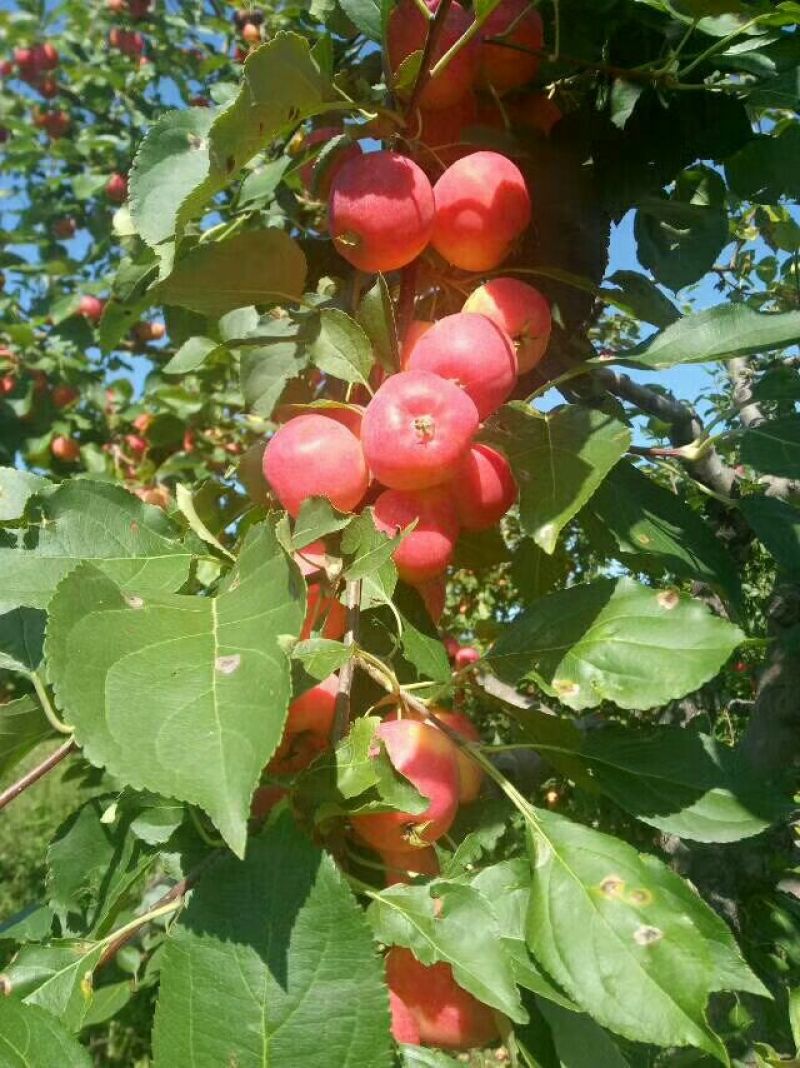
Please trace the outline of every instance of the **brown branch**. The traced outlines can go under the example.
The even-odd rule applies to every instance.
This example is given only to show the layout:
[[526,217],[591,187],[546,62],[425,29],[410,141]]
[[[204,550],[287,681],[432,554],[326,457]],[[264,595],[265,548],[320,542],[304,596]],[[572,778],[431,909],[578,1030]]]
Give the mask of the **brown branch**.
[[[742,356],[728,361],[727,370],[733,389],[733,398],[738,410],[739,418],[746,429],[753,428],[766,421],[766,417],[760,405],[754,400],[752,388],[753,369],[750,361]],[[766,487],[766,496],[786,498],[800,493],[800,482],[776,476],[762,476],[758,481]]]
[[585,60],[560,52],[555,60],[550,51],[544,48],[533,48],[506,40],[502,36],[486,37],[485,42],[527,54],[534,55],[552,62],[562,62],[566,65],[624,80],[651,85],[659,85],[673,86],[677,84],[674,74],[668,71],[655,71],[651,72],[626,68]]
[[[350,717],[350,701],[355,665],[355,658],[351,656],[340,669],[338,690],[335,701],[335,715],[331,735],[331,745],[335,746],[347,733]],[[360,607],[362,584],[360,580],[348,582],[346,587],[347,625],[344,643],[347,647],[352,649],[358,641],[360,618]]]
[[0,811],[4,808],[31,786],[41,779],[52,770],[77,748],[74,739],[70,738],[61,746],[51,753],[48,757],[0,794]]
[[433,18],[429,23],[428,30],[419,68],[406,110],[406,116],[414,115],[419,103],[420,96],[429,82],[434,52],[443,32],[445,24],[452,0],[440,0]]

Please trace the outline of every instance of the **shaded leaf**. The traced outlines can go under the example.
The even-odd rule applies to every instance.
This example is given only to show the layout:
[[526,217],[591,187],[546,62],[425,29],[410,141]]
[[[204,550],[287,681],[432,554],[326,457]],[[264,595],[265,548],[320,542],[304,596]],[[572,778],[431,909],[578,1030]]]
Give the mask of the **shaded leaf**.
[[791,575],[800,575],[800,510],[787,502],[779,499],[765,496],[750,496],[739,501],[739,507],[758,538],[772,555],[782,569]]
[[800,415],[791,415],[783,418],[761,423],[745,431],[741,444],[741,461],[752,467],[757,471],[791,479],[800,477]]
[[80,1045],[51,1014],[35,1005],[28,1005],[8,997],[0,999],[0,1057],[5,1068],[42,1068],[46,1065],[57,1065],[61,1068],[91,1068],[91,1059],[87,1050]]
[[360,325],[344,312],[337,309],[323,309],[320,313],[318,332],[310,344],[311,361],[322,371],[343,381],[368,385],[370,371],[375,363],[369,338]]
[[37,670],[41,662],[46,618],[46,613],[38,609],[18,608],[0,615],[0,670],[9,670],[28,674]]
[[38,702],[31,696],[25,695],[17,699],[0,705],[0,776],[4,776],[37,746],[54,733]]

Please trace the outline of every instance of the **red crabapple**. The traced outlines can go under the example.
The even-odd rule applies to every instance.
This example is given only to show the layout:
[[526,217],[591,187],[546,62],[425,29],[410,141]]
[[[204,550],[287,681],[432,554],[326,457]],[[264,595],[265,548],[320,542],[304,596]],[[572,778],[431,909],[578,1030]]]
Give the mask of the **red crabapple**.
[[430,616],[434,623],[438,625],[444,611],[446,600],[446,578],[442,575],[428,581],[417,586],[417,591],[421,597]]
[[98,322],[102,317],[105,306],[105,301],[95,296],[86,294],[80,298],[78,309],[78,313],[88,320],[94,322]]
[[[478,41],[472,40],[456,54],[443,71],[427,83],[419,99],[419,106],[430,110],[450,108],[460,100],[472,87],[477,77],[479,49]],[[390,16],[387,34],[387,49],[391,72],[396,75],[404,60],[424,47],[429,23],[413,0],[400,0]],[[453,0],[445,18],[444,26],[431,58],[431,65],[439,60],[472,24],[472,18],[459,3]],[[438,7],[438,0],[424,0],[432,12]]]
[[358,156],[344,163],[333,178],[329,202],[329,230],[337,250],[352,265],[366,272],[385,272],[402,268],[418,256],[430,241],[433,226],[434,202],[430,183],[424,172],[411,160],[388,150]]
[[414,876],[421,875],[437,876],[440,872],[440,868],[437,856],[432,846],[416,850],[412,853],[405,851],[397,852],[389,850],[380,850],[379,854],[386,867],[385,880],[385,886],[411,883]]
[[[484,778],[484,772],[478,763],[470,757],[456,745],[456,756],[459,774],[459,803],[470,803],[477,799],[480,793]],[[481,737],[474,723],[464,714],[436,708],[432,710],[437,718],[467,741],[480,742]]]
[[374,506],[374,521],[377,529],[393,537],[416,520],[415,527],[394,550],[393,557],[399,575],[404,581],[416,585],[427,582],[443,574],[452,558],[459,531],[459,524],[453,499],[448,489],[434,487],[430,489],[414,491],[386,490],[376,500]]
[[478,650],[473,647],[462,646],[456,653],[454,659],[454,665],[456,670],[462,670],[472,665],[480,660],[480,654]]
[[424,489],[444,482],[452,477],[466,453],[478,427],[479,417],[475,405],[463,390],[437,375],[422,371],[408,371],[393,375],[379,388],[367,407],[362,424],[362,442],[367,463],[375,478],[384,485],[394,489]]
[[393,1036],[398,1042],[433,1046],[449,1050],[465,1050],[484,1047],[499,1037],[498,1025],[492,1009],[475,998],[456,983],[450,965],[442,961],[427,967],[420,963],[408,949],[394,945],[386,956],[386,976],[389,989]]
[[326,497],[335,508],[345,512],[351,511],[361,501],[369,486],[369,475],[360,443],[346,427],[332,419],[319,415],[310,414],[300,416],[281,426],[266,446],[263,461],[264,476],[284,508],[295,518],[304,502],[314,496]]
[[461,526],[466,530],[481,531],[493,528],[515,503],[518,491],[509,463],[501,453],[487,445],[478,443],[472,446],[455,479],[453,496]]
[[519,374],[530,371],[543,358],[550,338],[552,319],[548,301],[538,289],[524,282],[511,278],[495,278],[479,287],[469,296],[462,310],[484,315],[502,329],[516,342]]
[[415,344],[407,363],[409,371],[428,371],[450,380],[461,386],[474,403],[482,420],[496,411],[512,392],[517,378],[517,359],[512,341],[505,332],[483,315],[462,312],[445,317],[436,322]]
[[[480,50],[480,80],[501,94],[511,89],[518,88],[533,80],[539,65],[539,57],[534,53],[543,49],[544,35],[542,19],[538,11],[530,5],[529,0],[501,0],[482,27]],[[504,45],[488,43],[485,38],[501,37],[511,45],[518,45],[519,49],[509,48]]]
[[114,203],[123,203],[127,196],[128,187],[126,177],[118,173],[114,173],[109,178],[105,187],[105,192],[108,199]]
[[350,820],[358,837],[375,849],[399,852],[416,850],[432,843],[448,830],[456,814],[459,788],[458,769],[453,743],[437,729],[425,723],[407,719],[381,722],[376,731],[376,738],[382,741],[392,764],[398,772],[410,781],[430,803],[423,812],[415,814],[395,811],[380,813],[355,814]]
[[432,321],[414,319],[409,325],[406,331],[401,347],[401,370],[408,370],[408,362],[412,352],[417,342],[434,324]]
[[345,635],[347,621],[347,611],[344,605],[336,599],[324,595],[320,585],[316,582],[308,586],[306,614],[299,636],[300,640],[306,640],[311,637],[312,632],[321,624],[320,636],[338,641]]
[[560,108],[553,99],[543,92],[536,92],[508,102],[505,107],[513,125],[529,128],[545,136],[549,136],[554,126],[564,117]]
[[522,173],[512,161],[496,152],[483,151],[471,153],[451,165],[437,181],[434,188],[435,212],[432,245],[449,263],[468,271],[485,271],[496,267],[508,254],[513,243],[529,225],[531,217],[531,201]]
[[62,384],[55,387],[52,392],[51,397],[54,406],[58,408],[64,408],[74,403],[79,398],[79,391],[71,386]]
[[52,439],[50,448],[53,456],[60,461],[67,463],[73,463],[80,457],[80,447],[78,442],[73,438],[62,435],[58,435]]
[[335,714],[335,705],[338,688],[338,676],[332,675],[293,700],[290,704],[281,742],[267,766],[269,772],[280,775],[294,774],[308,766],[318,754],[328,747]]

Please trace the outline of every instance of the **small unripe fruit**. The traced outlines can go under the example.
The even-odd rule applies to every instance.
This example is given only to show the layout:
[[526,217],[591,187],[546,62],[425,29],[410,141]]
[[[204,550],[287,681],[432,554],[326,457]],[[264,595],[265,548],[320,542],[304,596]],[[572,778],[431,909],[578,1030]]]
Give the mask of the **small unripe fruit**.
[[260,29],[251,22],[246,23],[241,32],[243,40],[250,44],[260,43],[261,39]]
[[37,67],[34,50],[29,48],[20,47],[14,49],[14,61],[22,77],[30,77],[36,73]]
[[81,297],[77,312],[87,319],[94,322],[98,322],[102,316],[106,302],[93,295],[85,295]]
[[347,428],[333,420],[317,415],[302,415],[282,426],[270,440],[265,450],[263,462],[264,475],[281,504],[295,518],[303,503],[314,496],[326,497],[335,508],[347,512],[355,508],[366,493],[369,483],[369,475],[360,442]]
[[457,514],[449,489],[436,487],[427,490],[415,491],[385,490],[376,500],[374,506],[374,521],[377,529],[390,536],[394,536],[416,521],[416,526],[394,550],[393,557],[398,573],[403,580],[414,585],[425,583],[443,574],[452,559],[459,530]]
[[53,112],[48,112],[37,115],[34,121],[37,126],[45,130],[49,137],[54,140],[64,137],[69,130],[71,125],[71,120],[69,115],[62,111],[57,111]]
[[54,236],[60,240],[67,240],[74,236],[77,228],[75,220],[70,217],[62,217],[53,223],[52,231]]
[[474,403],[482,420],[492,414],[510,395],[517,380],[517,361],[513,343],[506,333],[484,316],[463,312],[445,317],[437,322],[418,339],[407,362],[409,371],[428,371],[450,380],[462,387]]
[[437,181],[434,188],[434,198],[436,206],[432,245],[448,262],[464,270],[481,271],[493,269],[508,255],[514,242],[529,225],[531,217],[531,202],[523,175],[513,162],[498,153],[485,151],[472,153],[451,165]]
[[51,43],[48,42],[35,48],[34,55],[36,64],[39,69],[49,71],[53,70],[59,65],[59,54],[57,50]]
[[166,332],[164,324],[157,322],[145,322],[136,324],[133,330],[135,339],[141,343],[146,343],[150,341],[160,340],[164,337]]
[[454,659],[454,665],[456,670],[462,670],[469,667],[480,660],[480,654],[478,650],[473,647],[461,647],[456,653]]
[[496,278],[477,288],[464,303],[463,311],[478,313],[485,316],[503,330],[516,342],[518,365],[520,374],[530,371],[542,358],[549,342],[552,326],[552,319],[548,301],[538,289],[524,282],[511,278]]
[[52,392],[51,397],[54,406],[58,408],[64,408],[74,403],[79,398],[79,391],[71,386],[61,384],[55,387]]
[[124,439],[125,443],[132,454],[138,458],[144,455],[148,449],[148,443],[144,438],[139,435],[131,434],[127,434]]
[[[443,71],[427,83],[419,99],[419,106],[430,109],[443,109],[452,107],[472,88],[478,73],[479,45],[473,39],[456,54]],[[405,59],[424,47],[429,23],[412,0],[401,0],[390,16],[387,34],[387,48],[391,71],[395,75]],[[430,59],[430,67],[440,59],[471,25],[472,17],[454,0],[447,13],[441,35]],[[435,12],[439,0],[425,0],[429,9]]]
[[329,231],[338,251],[352,265],[366,272],[386,272],[400,269],[416,258],[429,243],[433,227],[434,201],[430,183],[423,171],[411,160],[392,152],[382,151],[359,156],[344,163],[333,178],[329,203]]
[[391,948],[386,957],[386,976],[389,989],[393,1036],[398,1042],[434,1046],[448,1050],[465,1050],[484,1047],[499,1037],[498,1025],[492,1010],[459,986],[454,980],[451,966],[443,962],[428,966],[421,964],[408,949],[396,946]]
[[80,453],[80,447],[78,442],[73,438],[62,435],[58,435],[52,439],[50,448],[52,454],[56,459],[66,463],[72,463],[79,459]]
[[466,454],[479,422],[477,408],[463,390],[439,376],[422,371],[408,371],[391,376],[379,389],[368,405],[362,423],[362,442],[367,463],[376,479],[384,485],[394,489],[423,489],[443,483],[452,477]]
[[105,192],[108,199],[114,203],[123,203],[127,196],[128,187],[126,178],[122,174],[114,173],[109,178],[105,187]]
[[[526,85],[535,75],[539,65],[539,57],[534,53],[543,49],[544,35],[542,19],[538,11],[530,5],[529,0],[502,0],[483,25],[479,55],[481,81],[501,94],[511,89]],[[518,48],[510,48],[503,45],[488,43],[486,38],[501,37],[512,46],[517,44]]]
[[454,499],[460,523],[465,530],[482,531],[495,527],[516,501],[518,490],[509,463],[501,453],[486,445],[478,443],[472,446],[456,477]]
[[368,813],[352,816],[351,823],[358,836],[373,848],[397,851],[412,851],[430,844],[447,832],[456,814],[459,786],[455,747],[438,729],[416,720],[404,719],[382,722],[376,730],[376,738],[382,741],[392,764],[399,773],[409,780],[431,804],[421,813],[413,814],[400,812]]

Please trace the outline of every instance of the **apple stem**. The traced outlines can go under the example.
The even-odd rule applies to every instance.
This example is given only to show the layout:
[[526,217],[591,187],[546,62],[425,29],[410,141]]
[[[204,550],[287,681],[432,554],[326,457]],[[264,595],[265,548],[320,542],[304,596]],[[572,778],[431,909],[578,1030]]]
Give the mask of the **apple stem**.
[[45,686],[37,672],[31,672],[29,676],[41,705],[44,713],[48,721],[55,731],[61,734],[72,736],[74,732],[74,728],[62,722],[56,713],[50,700]]

